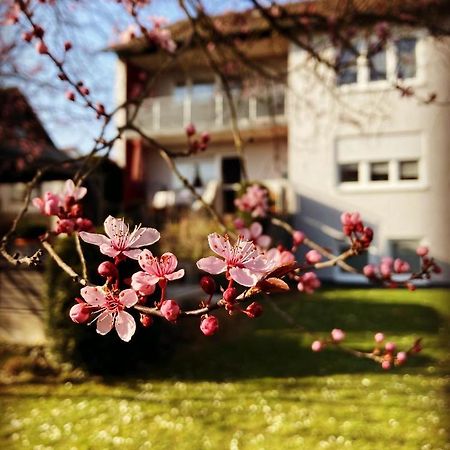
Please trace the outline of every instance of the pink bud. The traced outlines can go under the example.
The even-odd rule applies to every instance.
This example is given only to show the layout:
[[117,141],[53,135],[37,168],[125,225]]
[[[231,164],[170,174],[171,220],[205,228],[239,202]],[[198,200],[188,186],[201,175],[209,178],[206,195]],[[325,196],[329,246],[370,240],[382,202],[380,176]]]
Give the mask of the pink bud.
[[307,262],[310,264],[315,264],[319,262],[322,258],[321,254],[318,251],[314,250],[310,250],[306,255],[305,257]]
[[85,231],[90,232],[92,231],[94,227],[92,221],[89,219],[79,217],[79,218],[76,219],[76,224],[78,232],[79,231]]
[[410,267],[408,263],[398,258],[394,260],[394,271],[397,273],[405,273],[410,271]]
[[40,41],[37,42],[36,46],[36,50],[41,54],[46,54],[48,53],[48,49],[44,42],[40,40]]
[[188,137],[191,137],[196,134],[196,129],[194,125],[194,124],[191,123],[186,126],[185,131]]
[[384,360],[381,365],[381,367],[385,370],[389,370],[391,367],[391,362],[387,360]]
[[62,219],[57,222],[57,223],[55,231],[58,235],[59,234],[63,233],[70,234],[73,232],[74,228],[74,223],[72,220],[68,219]]
[[204,292],[209,295],[213,295],[216,290],[216,284],[214,280],[211,276],[206,275],[202,277],[200,281],[200,285]]
[[209,133],[205,131],[201,135],[201,140],[204,144],[208,144],[211,138]]
[[65,51],[68,51],[72,49],[72,43],[70,41],[66,41],[64,44],[64,47]]
[[80,93],[84,96],[88,96],[90,94],[90,90],[86,87],[85,86],[81,86],[79,89]]
[[360,224],[361,222],[360,214],[357,212],[353,212],[355,213],[351,213],[350,217],[350,221],[352,225],[356,226]]
[[370,264],[363,266],[363,271],[364,275],[368,278],[374,278],[376,275],[375,265]]
[[99,275],[105,278],[110,278],[117,279],[118,275],[118,271],[117,268],[112,262],[108,261],[103,261],[98,267],[97,271]]
[[305,238],[305,234],[302,232],[298,230],[295,230],[292,235],[293,239],[293,242],[294,246],[298,246],[302,244]]
[[394,352],[396,348],[396,347],[395,343],[391,342],[387,342],[385,345],[385,350],[390,353]]
[[392,266],[389,264],[385,263],[381,263],[379,267],[380,272],[383,277],[388,278],[391,276],[392,272]]
[[235,228],[239,230],[245,227],[245,223],[243,219],[241,218],[237,218],[234,220],[234,224]]
[[148,327],[152,325],[153,321],[152,317],[146,314],[140,314],[140,321],[143,326],[147,328]]
[[333,329],[331,332],[331,336],[334,342],[338,342],[336,343],[343,341],[345,338],[345,333],[340,329]]
[[217,331],[219,327],[219,323],[217,318],[215,316],[207,315],[202,318],[200,326],[200,329],[204,335],[209,336],[210,336],[214,335]]
[[257,302],[253,302],[243,311],[247,316],[253,319],[258,317],[262,315],[263,311],[263,309],[261,305]]
[[33,38],[33,33],[31,32],[24,32],[22,35],[22,39],[26,42],[31,42]]
[[340,217],[341,223],[343,225],[350,225],[352,224],[351,217],[351,213],[347,212],[343,212]]
[[238,292],[236,288],[232,287],[230,287],[225,290],[223,294],[223,299],[228,303],[233,303],[237,297],[238,296]]
[[85,304],[77,304],[73,306],[72,306],[69,313],[70,317],[73,322],[81,324],[84,323],[88,321],[90,317],[89,309],[87,305]]
[[164,301],[161,307],[161,312],[165,318],[169,321],[173,322],[176,321],[181,311],[180,308],[176,302],[172,300],[168,300]]
[[324,347],[323,343],[321,341],[317,340],[313,342],[311,346],[312,351],[317,352],[321,351]]
[[33,31],[34,35],[38,38],[42,38],[44,36],[45,32],[43,28],[39,25],[34,25],[34,29]]
[[65,94],[66,98],[70,101],[75,101],[75,96],[74,92],[70,91],[67,91]]
[[383,333],[379,332],[375,334],[374,337],[375,342],[380,343],[384,341],[385,337]]
[[397,353],[396,357],[398,364],[403,364],[407,359],[407,353],[403,351]]
[[421,257],[427,256],[429,252],[429,248],[426,246],[419,246],[416,250],[417,255]]

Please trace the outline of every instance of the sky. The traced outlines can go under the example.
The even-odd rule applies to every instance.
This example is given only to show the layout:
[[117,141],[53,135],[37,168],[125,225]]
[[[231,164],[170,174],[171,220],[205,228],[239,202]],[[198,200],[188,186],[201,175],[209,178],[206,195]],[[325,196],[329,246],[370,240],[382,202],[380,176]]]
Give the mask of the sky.
[[[90,89],[95,100],[105,104],[107,110],[115,107],[115,97],[114,93],[116,56],[113,52],[105,50],[113,43],[118,41],[119,31],[125,30],[131,21],[121,5],[112,0],[58,0],[54,6],[36,3],[35,19],[44,26],[49,49],[58,53],[66,39],[74,43],[73,50],[67,53],[67,69],[75,78],[83,81]],[[52,62],[46,57],[37,53],[33,44],[23,43],[20,38],[22,32],[30,29],[26,23],[12,26],[0,26],[0,43],[16,42],[20,43],[11,56],[14,63],[27,77],[5,76],[9,71],[0,69],[0,84],[5,85],[14,85],[20,87],[37,113],[58,148],[74,148],[83,153],[88,152],[93,145],[95,137],[99,135],[100,121],[96,120],[93,113],[80,106],[66,100],[64,94],[67,88],[65,84],[57,79],[57,72]],[[155,16],[164,16],[170,23],[184,18],[176,0],[153,0],[142,13],[142,17]],[[208,0],[204,2],[211,12],[218,13],[228,10],[244,9],[249,7],[249,0],[234,0],[228,1]],[[4,62],[3,69],[9,69],[8,65]],[[114,133],[112,127],[108,133]]]

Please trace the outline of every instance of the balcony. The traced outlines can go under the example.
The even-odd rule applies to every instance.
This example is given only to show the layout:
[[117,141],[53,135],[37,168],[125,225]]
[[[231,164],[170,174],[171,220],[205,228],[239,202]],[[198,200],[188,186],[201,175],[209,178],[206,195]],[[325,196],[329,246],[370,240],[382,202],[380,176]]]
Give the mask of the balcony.
[[[226,96],[222,92],[214,95],[208,94],[196,94],[195,96],[180,98],[176,96],[156,97],[146,99],[142,105],[137,118],[138,125],[149,132],[164,134],[179,134],[187,124],[194,123],[198,130],[218,131],[231,128],[231,117],[230,110]],[[285,124],[286,120],[285,95],[285,86],[275,86],[269,89],[263,87],[260,92],[245,95],[240,92],[233,92],[239,127],[245,129],[261,127],[273,124]]]

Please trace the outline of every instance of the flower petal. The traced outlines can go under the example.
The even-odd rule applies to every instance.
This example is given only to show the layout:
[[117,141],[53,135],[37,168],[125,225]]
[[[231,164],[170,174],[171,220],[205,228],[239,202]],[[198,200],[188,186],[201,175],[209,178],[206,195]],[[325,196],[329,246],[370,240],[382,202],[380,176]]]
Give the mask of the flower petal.
[[79,232],[79,237],[85,242],[91,244],[97,245],[99,246],[103,244],[110,245],[110,240],[104,235],[95,233],[91,233],[83,231]]
[[69,179],[65,182],[63,193],[64,191],[64,195],[67,196],[74,197],[75,184],[74,184],[73,180]]
[[97,333],[103,335],[107,334],[111,330],[113,326],[114,318],[113,314],[108,311],[106,311],[100,315],[97,321]]
[[80,200],[85,196],[87,192],[87,188],[85,187],[78,187],[80,188],[76,188],[74,192],[74,196],[76,200]]
[[226,263],[222,260],[213,256],[200,259],[197,263],[198,268],[207,272],[211,274],[217,274],[221,273],[225,271],[227,267]]
[[126,307],[130,307],[136,304],[138,300],[138,298],[135,291],[131,289],[127,289],[122,291],[119,295],[119,299],[122,304]]
[[84,300],[89,304],[93,306],[100,306],[106,303],[106,297],[104,292],[98,287],[89,286],[85,286],[87,287],[82,288],[80,292]]
[[165,275],[165,278],[169,280],[174,280],[179,279],[183,277],[185,273],[184,269],[181,269],[172,273],[168,274]]
[[139,264],[144,271],[151,274],[155,274],[158,268],[158,265],[156,259],[155,259],[150,251],[146,249],[145,249],[140,252],[138,259],[139,263]]
[[161,256],[160,261],[160,267],[163,274],[167,274],[172,273],[175,269],[178,263],[178,261],[176,257],[173,253],[167,252]]
[[134,319],[132,315],[131,315],[125,311],[120,311],[117,315],[115,322],[115,327],[118,334],[121,339],[126,342],[129,342],[131,338],[134,334],[136,330],[136,324]]
[[125,238],[128,234],[129,230],[123,219],[118,219],[111,216],[109,216],[105,219],[104,226],[106,234],[110,237],[112,242],[116,244],[123,242]]
[[144,231],[140,236],[132,245],[132,247],[140,247],[144,246],[151,245],[160,239],[160,234],[156,229],[152,228],[143,228],[140,230],[144,230]]
[[123,254],[126,256],[131,259],[138,260],[138,258],[140,254],[142,251],[141,249],[132,249],[124,251],[123,250]]
[[261,272],[266,270],[269,265],[267,260],[266,259],[263,255],[260,255],[256,257],[252,259],[251,259],[245,263],[245,267],[250,270],[253,271]]
[[119,255],[121,252],[113,247],[111,244],[104,244],[100,245],[100,252],[106,255],[111,257],[115,257]]
[[132,274],[132,280],[131,285],[132,289],[144,295],[148,295],[152,294],[155,290],[155,286],[159,279],[154,276],[142,271]]
[[271,242],[271,237],[267,235],[260,235],[256,240],[256,244],[260,247],[264,248],[268,248],[270,246]]
[[210,247],[212,251],[221,256],[227,259],[230,255],[231,246],[228,238],[222,236],[216,233],[208,234],[208,242]]
[[253,273],[249,269],[234,267],[230,269],[230,275],[233,280],[242,285],[248,287],[254,286],[256,284],[260,277]]
[[255,239],[262,235],[263,229],[261,223],[257,222],[253,222],[250,226],[249,230],[251,235],[252,239]]

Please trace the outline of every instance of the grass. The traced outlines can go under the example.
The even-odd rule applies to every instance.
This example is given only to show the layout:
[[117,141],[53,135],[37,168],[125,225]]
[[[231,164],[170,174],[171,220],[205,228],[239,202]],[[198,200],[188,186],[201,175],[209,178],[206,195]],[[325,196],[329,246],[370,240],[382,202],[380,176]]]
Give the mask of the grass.
[[182,323],[177,352],[164,364],[155,366],[148,378],[55,385],[14,385],[1,387],[0,448],[5,449],[103,449],[110,448],[133,449],[255,449],[259,450],[308,449],[432,450],[449,448],[446,424],[448,373],[445,362],[448,352],[449,318],[448,290],[419,290],[415,292],[371,290],[324,290],[315,297],[294,299],[276,298],[277,304],[317,335],[325,335],[335,326],[346,329],[348,345],[371,350],[374,332],[381,331],[405,349],[418,335],[424,338],[424,351],[405,366],[386,373],[374,362],[358,359],[332,348],[317,354],[308,350],[313,336],[300,334],[287,327],[284,322],[265,305],[266,313],[257,321],[235,316],[221,322],[221,334],[208,339],[199,336],[196,323]]

